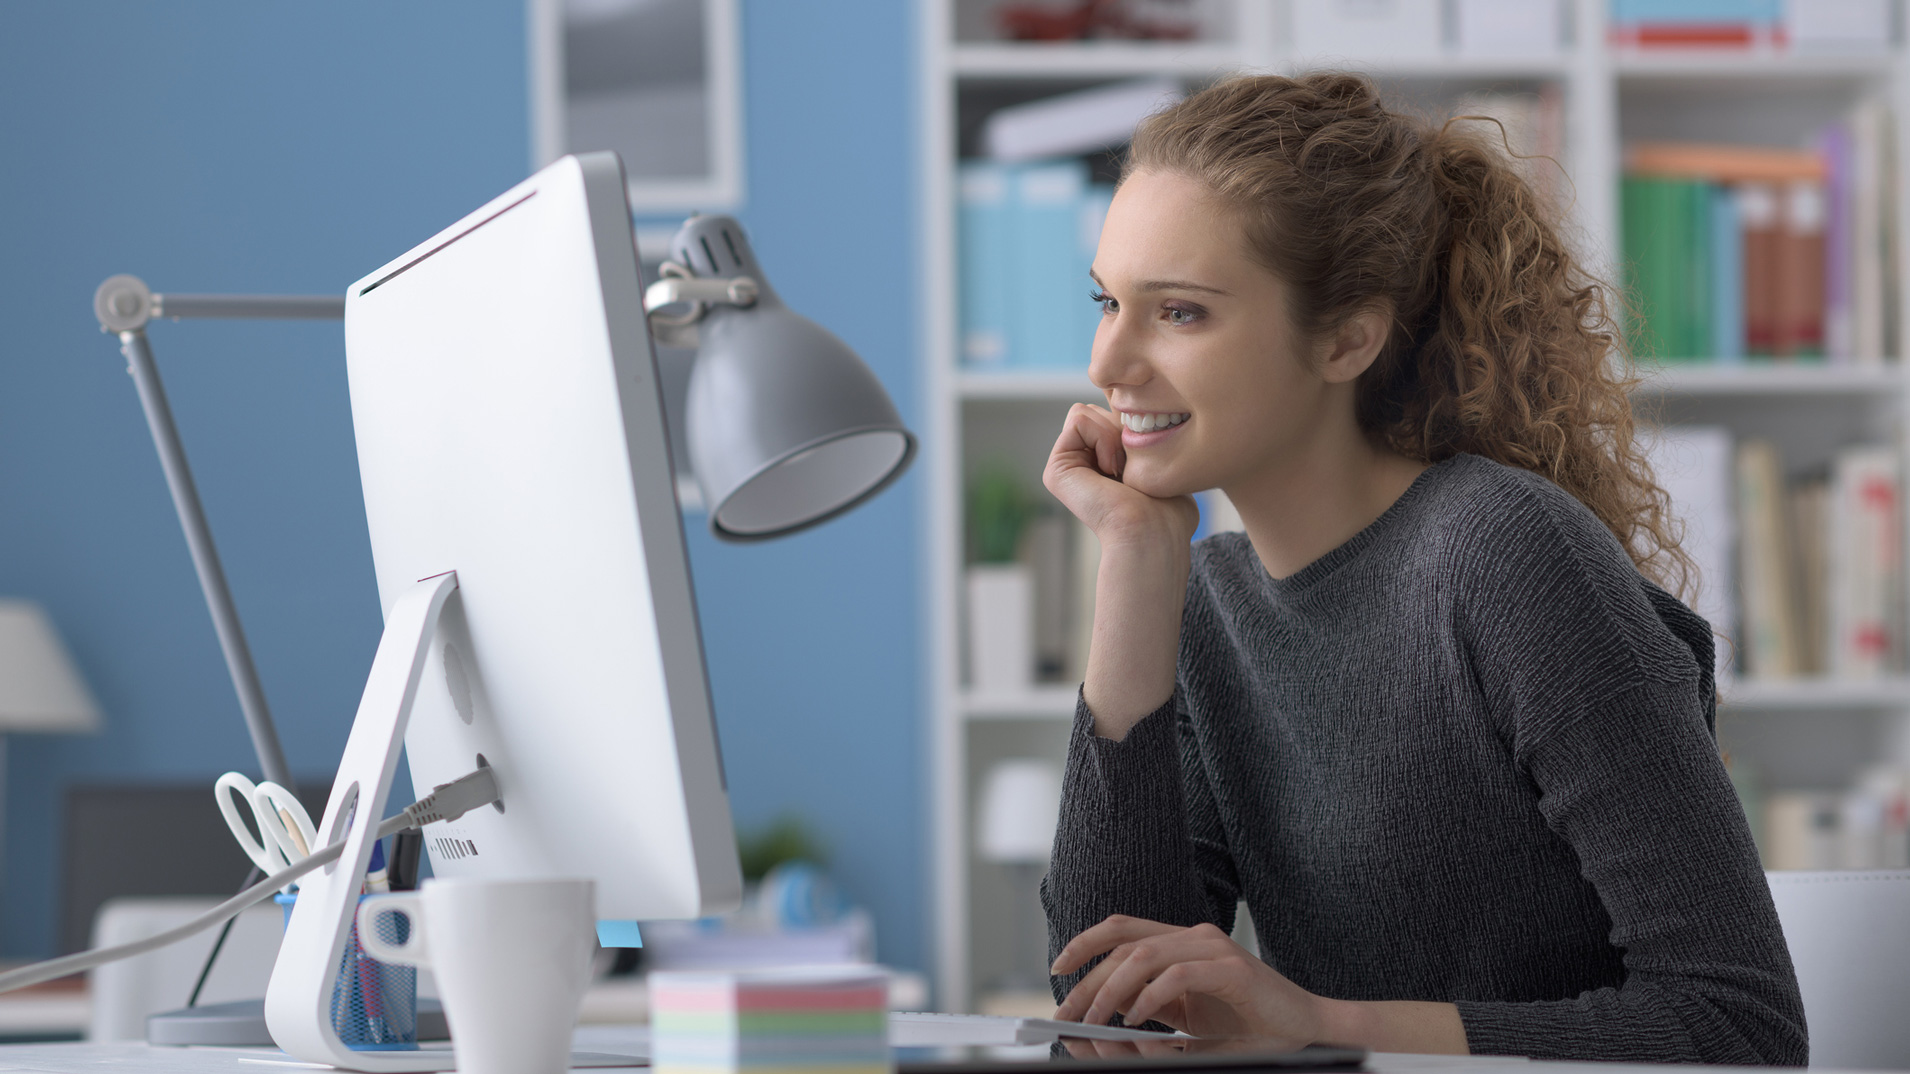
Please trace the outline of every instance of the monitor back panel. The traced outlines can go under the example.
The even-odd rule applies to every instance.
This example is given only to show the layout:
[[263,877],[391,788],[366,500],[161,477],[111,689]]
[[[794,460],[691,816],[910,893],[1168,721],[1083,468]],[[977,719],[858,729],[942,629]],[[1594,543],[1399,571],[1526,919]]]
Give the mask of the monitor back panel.
[[606,153],[564,158],[362,281],[347,292],[346,337],[352,407],[373,552],[383,608],[420,579],[455,569],[459,579],[423,673],[405,744],[419,793],[487,763],[496,769],[504,805],[429,828],[426,843],[436,875],[594,876],[601,918],[691,918],[735,905],[741,889],[658,387],[619,164]]

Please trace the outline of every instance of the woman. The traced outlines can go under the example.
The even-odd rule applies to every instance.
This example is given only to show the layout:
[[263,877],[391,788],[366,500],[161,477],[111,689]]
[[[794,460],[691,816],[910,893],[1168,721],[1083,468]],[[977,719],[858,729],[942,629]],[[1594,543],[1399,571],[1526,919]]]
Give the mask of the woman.
[[[1600,289],[1577,268],[1540,200],[1475,123],[1432,129],[1387,111],[1363,78],[1323,75],[1231,79],[1148,119],[1138,131],[1093,264],[1103,313],[1090,368],[1110,407],[1074,406],[1043,475],[1047,487],[1098,535],[1102,549],[1091,650],[1068,763],[1061,825],[1045,890],[1063,1019],[1157,1021],[1195,1033],[1246,1033],[1294,1046],[1322,1040],[1392,1051],[1502,1053],[1587,1059],[1804,1064],[1807,1042],[1795,978],[1753,844],[1713,742],[1712,641],[1708,625],[1668,593],[1689,569],[1633,432],[1624,371]],[[1198,518],[1191,492],[1226,491],[1247,531],[1188,544]],[[1264,963],[1229,940],[1237,899],[1249,904]]]

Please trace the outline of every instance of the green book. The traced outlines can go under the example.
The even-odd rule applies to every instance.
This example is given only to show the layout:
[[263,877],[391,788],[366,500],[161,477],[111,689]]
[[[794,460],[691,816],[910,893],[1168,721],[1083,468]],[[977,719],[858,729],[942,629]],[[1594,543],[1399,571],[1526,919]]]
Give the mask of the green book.
[[1627,301],[1626,343],[1633,358],[1664,358],[1671,353],[1669,293],[1665,269],[1669,263],[1668,190],[1672,181],[1646,177],[1626,176],[1621,183],[1621,232],[1623,275],[1622,279]]
[[1633,357],[1678,361],[1707,359],[1712,349],[1709,315],[1710,291],[1710,184],[1700,181],[1629,175],[1621,183],[1621,240],[1623,244],[1624,283],[1631,306],[1625,335]]
[[1711,271],[1712,184],[1704,181],[1683,182],[1679,197],[1679,212],[1684,243],[1681,258],[1686,284],[1685,300],[1681,308],[1684,345],[1678,357],[1696,360],[1710,360],[1714,352],[1710,312],[1712,296]]

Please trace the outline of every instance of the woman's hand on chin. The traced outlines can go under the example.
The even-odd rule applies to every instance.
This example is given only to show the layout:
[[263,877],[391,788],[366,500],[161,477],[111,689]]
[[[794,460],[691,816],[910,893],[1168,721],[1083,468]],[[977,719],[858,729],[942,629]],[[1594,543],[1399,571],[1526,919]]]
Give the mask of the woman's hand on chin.
[[1055,1014],[1060,1019],[1105,1025],[1117,1011],[1130,1026],[1154,1019],[1192,1035],[1250,1037],[1280,1051],[1305,1046],[1321,1038],[1322,1022],[1319,998],[1295,985],[1210,923],[1186,928],[1116,914],[1081,933],[1062,949],[1051,970],[1058,975],[1074,972],[1100,954],[1108,956],[1076,985]]
[[1199,511],[1191,496],[1156,498],[1122,483],[1126,460],[1121,423],[1109,409],[1088,404],[1074,404],[1069,413],[1043,473],[1043,483],[1051,493],[1096,534],[1103,545],[1164,540],[1185,545],[1199,524]]

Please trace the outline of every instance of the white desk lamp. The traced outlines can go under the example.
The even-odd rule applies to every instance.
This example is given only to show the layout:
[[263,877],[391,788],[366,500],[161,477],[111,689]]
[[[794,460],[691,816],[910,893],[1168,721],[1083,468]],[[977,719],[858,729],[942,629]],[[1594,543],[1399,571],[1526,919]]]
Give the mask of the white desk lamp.
[[5,734],[20,732],[45,733],[89,733],[97,731],[101,720],[99,707],[48,616],[38,604],[25,600],[0,598],[0,831],[4,821],[5,759]]
[[0,732],[50,732],[83,733],[96,731],[101,720],[98,706],[51,621],[37,603],[16,599],[0,599]]
[[[718,538],[753,540],[790,534],[835,517],[878,493],[906,469],[917,446],[879,382],[846,344],[788,308],[768,285],[738,222],[728,216],[689,218],[672,242],[673,260],[644,302],[658,336],[674,346],[698,345],[686,418],[693,465]],[[137,388],[264,777],[290,789],[294,787],[144,330],[156,318],[343,320],[344,296],[155,295],[138,277],[117,274],[98,286],[93,305],[103,331],[117,335]],[[272,1045],[259,1000],[175,1012],[188,1018],[168,1024],[168,1015],[154,1016],[148,1031],[170,1044]]]
[[1005,865],[1014,886],[1015,953],[1018,957],[1001,987],[1013,992],[1047,991],[1047,976],[1029,971],[1030,958],[1041,958],[1045,968],[1046,943],[1038,912],[1038,881],[1048,865],[1056,828],[1061,792],[1061,775],[1054,763],[1032,759],[1003,760],[988,771],[985,778],[977,831],[977,848],[983,859]]

